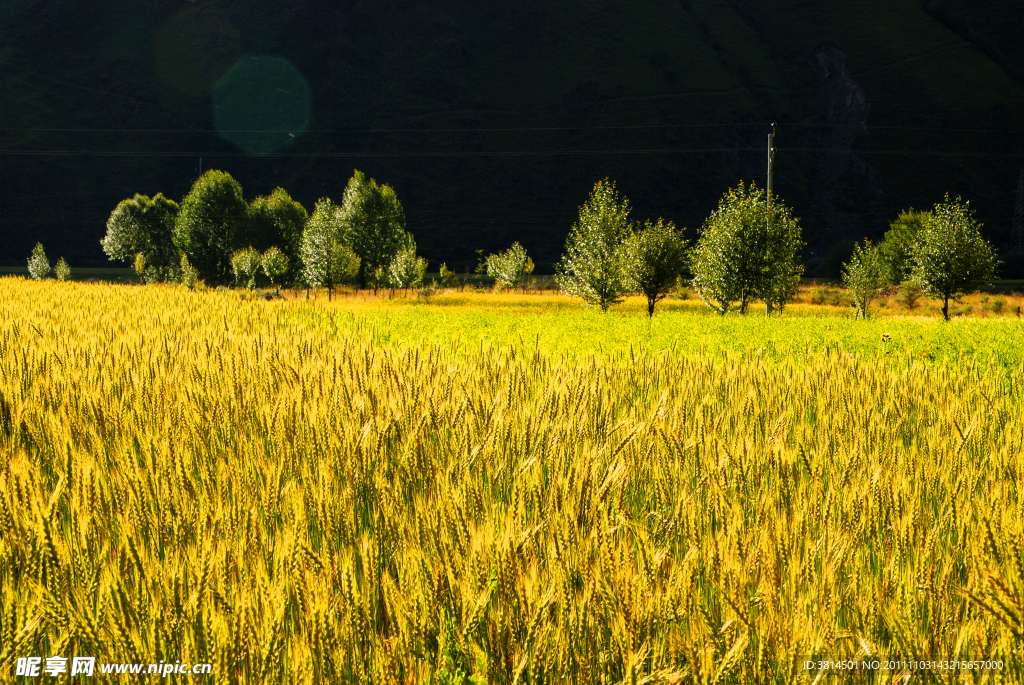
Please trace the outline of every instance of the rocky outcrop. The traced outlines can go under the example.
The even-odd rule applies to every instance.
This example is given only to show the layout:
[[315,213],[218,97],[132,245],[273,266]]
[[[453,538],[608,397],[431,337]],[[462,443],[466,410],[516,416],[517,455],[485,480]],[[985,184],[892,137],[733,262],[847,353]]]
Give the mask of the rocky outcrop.
[[821,143],[828,150],[825,154],[825,175],[830,186],[836,184],[850,165],[853,143],[858,133],[863,131],[871,110],[871,103],[866,93],[853,76],[845,61],[845,53],[834,44],[823,44],[813,51],[811,60],[821,104],[823,120]]

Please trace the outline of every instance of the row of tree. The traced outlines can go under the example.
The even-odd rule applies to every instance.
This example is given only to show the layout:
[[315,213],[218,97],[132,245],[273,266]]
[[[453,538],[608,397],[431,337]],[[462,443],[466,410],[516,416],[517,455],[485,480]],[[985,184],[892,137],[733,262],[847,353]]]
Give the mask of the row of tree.
[[803,267],[796,262],[801,246],[800,229],[789,208],[780,202],[769,202],[763,190],[742,184],[726,193],[716,211],[707,219],[696,244],[689,248],[682,231],[662,219],[640,223],[629,220],[629,200],[619,196],[614,183],[606,180],[597,182],[568,238],[564,255],[556,268],[556,279],[564,291],[606,311],[627,292],[640,292],[646,297],[648,314],[652,316],[656,305],[688,271],[692,285],[705,304],[723,314],[736,306],[744,314],[755,299],[764,301],[768,309],[783,307],[796,293]]
[[212,169],[201,175],[179,205],[161,194],[151,197],[139,194],[120,203],[111,214],[101,245],[110,259],[131,262],[147,282],[189,280],[193,275],[215,286],[233,281],[252,286],[260,269],[274,283],[279,277],[332,291],[340,284],[354,279],[361,287],[411,287],[421,280],[427,263],[416,255],[414,238],[407,232],[404,211],[393,189],[356,171],[345,188],[340,204],[326,197],[318,201],[311,215],[282,188],[246,203],[239,183],[226,172]]
[[[734,307],[744,314],[753,301],[764,301],[767,313],[783,308],[796,295],[804,268],[797,260],[802,245],[801,229],[790,208],[752,184],[729,189],[705,223],[694,246],[690,246],[671,222],[631,222],[628,199],[619,196],[612,181],[597,182],[568,238],[564,255],[556,268],[558,282],[564,291],[604,310],[621,299],[624,292],[639,292],[646,296],[649,315],[675,284],[686,277],[702,301],[722,315]],[[844,265],[843,280],[852,291],[859,315],[867,316],[869,303],[884,286],[894,284],[918,287],[931,296],[943,300],[943,318],[949,319],[949,299],[978,290],[993,277],[997,262],[995,251],[985,239],[967,201],[947,197],[931,211],[903,211],[879,245],[857,244],[849,263]]]
[[[131,261],[147,281],[178,280],[192,285],[201,277],[213,284],[235,282],[253,288],[260,269],[273,284],[280,278],[330,291],[352,280],[361,286],[410,288],[422,284],[427,265],[405,227],[405,213],[393,189],[355,171],[338,203],[323,197],[310,214],[282,188],[246,203],[240,185],[227,173],[211,169],[200,177],[179,205],[161,194],[151,198],[141,194],[120,203],[110,216],[102,246],[111,259]],[[782,308],[796,295],[803,269],[797,258],[803,245],[800,226],[791,209],[752,184],[729,189],[703,226],[692,247],[671,221],[633,222],[628,199],[619,195],[614,182],[605,179],[596,183],[568,237],[564,255],[556,267],[556,280],[565,293],[606,310],[630,291],[644,294],[649,315],[678,282],[687,279],[703,302],[721,314],[735,308],[744,314],[754,301],[764,301],[767,313]],[[842,273],[860,315],[866,316],[871,300],[884,285],[912,282],[943,302],[943,315],[948,319],[948,299],[976,290],[993,276],[996,259],[966,201],[947,198],[931,211],[903,211],[879,244],[858,244]],[[533,263],[519,242],[506,251],[483,258],[479,270],[494,278],[497,289],[516,289],[533,269]],[[442,284],[454,274],[441,264]]]
[[949,321],[949,300],[976,291],[993,278],[997,264],[996,253],[983,236],[967,201],[947,197],[930,211],[905,210],[893,223],[881,243],[873,244],[869,240],[856,244],[850,261],[843,266],[843,283],[851,290],[859,317],[868,317],[870,303],[885,285],[901,285],[906,288],[917,287],[929,295],[943,301],[942,311],[945,320]]

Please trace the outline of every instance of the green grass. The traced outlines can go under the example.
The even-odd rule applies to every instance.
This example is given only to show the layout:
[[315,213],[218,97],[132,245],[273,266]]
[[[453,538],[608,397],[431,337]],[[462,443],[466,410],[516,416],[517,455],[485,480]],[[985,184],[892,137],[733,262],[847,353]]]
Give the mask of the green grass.
[[718,316],[696,301],[671,302],[651,320],[642,314],[640,298],[631,298],[617,310],[606,314],[581,308],[578,303],[561,297],[476,295],[467,293],[432,297],[430,301],[339,298],[330,303],[322,300],[288,311],[295,319],[335,329],[340,336],[361,330],[379,344],[392,346],[453,345],[471,348],[525,344],[545,352],[573,357],[595,354],[618,360],[635,354],[667,352],[723,356],[750,355],[777,361],[829,351],[872,359],[884,357],[906,361],[994,361],[1000,365],[1016,367],[1024,363],[1024,324],[1015,317],[983,319],[963,318],[948,323],[929,317],[890,317],[855,321],[844,308],[803,305],[787,308],[787,314],[766,320],[763,314]]

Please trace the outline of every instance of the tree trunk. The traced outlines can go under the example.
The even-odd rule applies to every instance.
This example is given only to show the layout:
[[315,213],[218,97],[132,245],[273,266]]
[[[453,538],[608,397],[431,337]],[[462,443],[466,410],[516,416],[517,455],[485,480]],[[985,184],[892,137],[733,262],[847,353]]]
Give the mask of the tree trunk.
[[360,260],[360,262],[357,274],[357,285],[356,289],[365,288],[367,283],[366,274],[366,267],[365,260]]
[[766,300],[765,305],[765,312],[766,316],[770,316],[771,315],[773,311],[773,307],[771,302]]
[[656,302],[655,298],[648,296],[647,301],[648,299],[648,314],[649,318],[652,318]]
[[944,302],[942,311],[943,311],[944,320],[949,321],[948,305],[949,299],[948,295],[944,297]]

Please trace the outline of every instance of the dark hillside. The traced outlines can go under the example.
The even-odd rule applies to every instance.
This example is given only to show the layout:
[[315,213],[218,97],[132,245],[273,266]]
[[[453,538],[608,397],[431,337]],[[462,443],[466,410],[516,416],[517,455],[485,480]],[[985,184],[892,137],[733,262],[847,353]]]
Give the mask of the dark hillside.
[[[615,178],[641,217],[665,216],[694,231],[726,188],[745,178],[764,184],[767,123],[779,122],[777,190],[805,221],[809,258],[823,255],[832,243],[880,233],[901,207],[933,205],[946,191],[970,198],[996,244],[1007,241],[1024,136],[1021,25],[1009,0],[820,0],[652,0],[648,3],[463,0],[265,0],[246,2],[0,0],[0,261],[22,265],[35,241],[83,266],[106,263],[98,243],[113,205],[136,192],[182,197],[201,167],[225,169],[239,179],[249,198],[282,185],[309,208],[320,195],[339,196],[354,167],[396,188],[423,254],[461,270],[475,260],[474,249],[497,250],[518,239],[537,257],[539,270],[548,270],[593,182],[603,177]],[[287,60],[306,83],[289,81],[279,59]]]

